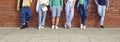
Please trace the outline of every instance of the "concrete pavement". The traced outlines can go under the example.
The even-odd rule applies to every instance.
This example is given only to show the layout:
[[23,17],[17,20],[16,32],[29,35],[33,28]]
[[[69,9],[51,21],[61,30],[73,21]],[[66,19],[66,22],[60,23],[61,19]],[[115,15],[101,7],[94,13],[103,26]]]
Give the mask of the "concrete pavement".
[[34,28],[36,27],[32,27],[21,30],[19,27],[0,27],[0,42],[120,42],[120,28],[107,28],[103,29],[97,28],[88,28],[84,29],[76,28],[69,29],[61,28],[57,30],[56,29],[52,29],[47,27],[43,29],[39,29],[41,30]]

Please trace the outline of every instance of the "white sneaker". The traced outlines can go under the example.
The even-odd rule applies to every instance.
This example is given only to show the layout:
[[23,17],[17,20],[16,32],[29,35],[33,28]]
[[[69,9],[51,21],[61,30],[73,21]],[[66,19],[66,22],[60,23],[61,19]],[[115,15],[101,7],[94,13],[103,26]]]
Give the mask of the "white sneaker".
[[40,28],[44,29],[44,26],[43,26]]
[[55,26],[56,29],[59,29],[58,26]]
[[81,24],[81,30],[83,28],[83,24]]
[[83,28],[85,29],[86,27],[84,24]]
[[70,27],[72,26],[68,26],[68,29],[72,28]]
[[52,25],[52,29],[56,28],[54,27],[56,26]]
[[38,29],[41,29],[41,27],[38,27]]

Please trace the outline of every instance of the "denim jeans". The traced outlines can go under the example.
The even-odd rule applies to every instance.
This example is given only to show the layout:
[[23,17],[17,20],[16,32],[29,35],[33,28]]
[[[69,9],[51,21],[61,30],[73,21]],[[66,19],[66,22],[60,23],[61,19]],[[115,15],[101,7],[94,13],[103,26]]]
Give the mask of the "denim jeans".
[[85,22],[88,15],[88,9],[86,9],[83,7],[85,6],[80,4],[80,6],[78,8],[81,16],[82,24],[85,25]]
[[106,10],[106,5],[102,6],[103,5],[98,5],[98,13],[100,17],[101,15],[100,24],[101,25],[105,24],[104,23],[105,14]]
[[40,5],[38,9],[38,14],[39,12],[38,17],[38,26],[40,27],[41,26],[45,26],[45,22],[46,16],[47,11],[42,11],[42,7],[45,7],[42,5]]
[[20,15],[22,22],[22,23],[26,23],[26,22],[30,21],[31,17],[32,17],[32,13],[30,7],[28,6],[24,7],[22,7],[20,11]]
[[73,5],[73,3],[71,3],[67,2],[66,5],[65,9],[66,15],[66,23],[65,24],[70,27],[71,27],[71,22],[73,18],[74,14],[74,8],[72,8],[71,12],[70,13],[70,8],[74,6]]

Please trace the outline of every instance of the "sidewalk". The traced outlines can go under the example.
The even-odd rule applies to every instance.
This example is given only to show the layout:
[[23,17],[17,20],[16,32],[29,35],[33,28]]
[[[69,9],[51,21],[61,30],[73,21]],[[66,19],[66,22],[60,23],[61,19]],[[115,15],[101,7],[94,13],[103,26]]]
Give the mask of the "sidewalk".
[[120,28],[107,28],[103,29],[97,28],[90,28],[82,29],[78,28],[68,29],[61,28],[57,30],[56,29],[52,29],[48,28],[42,29],[39,30],[33,27],[27,28],[22,30],[18,27],[0,27],[0,42],[120,42]]

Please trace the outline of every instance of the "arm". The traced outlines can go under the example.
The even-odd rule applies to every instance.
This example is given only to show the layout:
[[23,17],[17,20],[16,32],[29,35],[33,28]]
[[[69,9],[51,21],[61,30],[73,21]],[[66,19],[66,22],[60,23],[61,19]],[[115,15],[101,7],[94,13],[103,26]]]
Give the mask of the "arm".
[[74,0],[73,4],[74,2],[74,6],[75,6],[76,0]]
[[50,10],[52,10],[52,0],[50,0],[49,5],[50,3]]
[[95,4],[98,5],[98,0],[94,0]]
[[47,5],[49,5],[49,0],[47,0],[46,6]]
[[76,3],[77,4],[76,7],[78,8],[80,4],[79,5],[79,0],[77,0]]
[[107,0],[107,7],[109,7],[109,0]]
[[74,0],[73,5],[71,8],[74,8],[76,0]]
[[87,0],[87,6],[86,4],[85,9],[88,9],[90,5],[90,0]]
[[63,11],[63,0],[60,0],[61,11]]
[[[44,6],[48,6],[49,4],[49,0],[45,0],[42,4]],[[40,1],[41,0],[39,0],[39,1]]]
[[20,4],[19,6],[20,0],[18,0],[17,3],[17,11],[21,10],[20,9]]
[[38,13],[39,5],[39,0],[37,0],[36,10]]
[[65,6],[67,2],[66,0],[65,0],[64,0]]
[[73,9],[74,9],[75,4],[76,0],[73,1],[73,5],[70,9],[70,13],[72,10]]
[[52,6],[52,0],[50,0],[50,9]]
[[30,3],[32,3],[32,0],[30,0]]
[[63,7],[63,0],[60,0],[60,6]]
[[108,11],[109,4],[109,0],[107,0],[107,9]]

